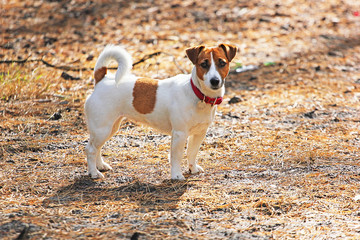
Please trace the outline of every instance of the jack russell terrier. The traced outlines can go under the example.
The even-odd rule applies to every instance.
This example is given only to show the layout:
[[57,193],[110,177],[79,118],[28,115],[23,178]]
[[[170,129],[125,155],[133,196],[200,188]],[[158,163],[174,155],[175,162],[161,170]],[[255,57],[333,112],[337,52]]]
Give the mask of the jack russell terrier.
[[[129,73],[132,67],[132,59],[128,52],[119,46],[107,46],[100,55],[96,63],[94,71],[95,86],[94,91],[87,99],[85,105],[85,111],[90,137],[89,141],[86,147],[88,170],[92,178],[101,178],[105,177],[100,171],[112,170],[111,166],[103,161],[101,154],[101,147],[118,131],[121,121],[125,117],[150,126],[166,134],[171,134],[171,151],[170,155],[171,173],[171,179],[181,180],[185,179],[181,171],[181,164],[184,148],[187,140],[187,153],[189,169],[192,174],[205,171],[197,163],[196,156],[207,131],[215,116],[216,106],[221,103],[225,90],[224,83],[229,71],[229,64],[236,54],[237,47],[226,44],[221,44],[216,47],[209,48],[201,45],[186,50],[186,54],[194,66],[191,74],[182,74],[163,80],[157,80],[146,77],[137,77]],[[115,75],[106,74],[108,65],[111,60],[115,60],[119,64]]]

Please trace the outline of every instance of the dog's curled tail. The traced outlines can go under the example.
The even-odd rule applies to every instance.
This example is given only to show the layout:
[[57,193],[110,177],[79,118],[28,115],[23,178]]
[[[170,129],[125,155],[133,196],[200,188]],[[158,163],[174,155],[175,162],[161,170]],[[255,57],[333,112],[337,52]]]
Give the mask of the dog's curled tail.
[[101,53],[95,65],[94,71],[95,85],[103,79],[107,72],[107,67],[112,60],[114,60],[118,63],[118,67],[115,76],[115,82],[118,84],[121,79],[128,73],[129,73],[132,68],[132,59],[129,53],[123,48],[119,46],[111,45],[109,45],[105,47],[105,48]]

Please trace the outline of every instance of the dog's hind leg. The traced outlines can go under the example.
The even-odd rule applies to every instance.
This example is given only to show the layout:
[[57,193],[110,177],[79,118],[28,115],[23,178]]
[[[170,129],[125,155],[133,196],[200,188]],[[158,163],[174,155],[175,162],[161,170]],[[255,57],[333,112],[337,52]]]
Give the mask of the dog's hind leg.
[[99,170],[105,171],[112,169],[110,165],[104,162],[101,156],[101,149],[105,142],[111,138],[117,131],[121,122],[122,117],[114,121],[109,121],[101,127],[95,126],[96,124],[89,122],[90,139],[86,147],[87,159],[88,165],[88,169],[89,173],[92,178],[104,178],[103,174]]
[[[99,152],[98,150],[98,152],[96,158],[96,166],[98,170],[103,171],[112,170],[112,167],[104,161],[102,157],[101,156],[101,147]],[[123,117],[119,117],[113,124],[112,129],[110,133],[106,139],[103,144],[109,140],[112,137],[116,134],[119,129],[121,123],[123,119]]]

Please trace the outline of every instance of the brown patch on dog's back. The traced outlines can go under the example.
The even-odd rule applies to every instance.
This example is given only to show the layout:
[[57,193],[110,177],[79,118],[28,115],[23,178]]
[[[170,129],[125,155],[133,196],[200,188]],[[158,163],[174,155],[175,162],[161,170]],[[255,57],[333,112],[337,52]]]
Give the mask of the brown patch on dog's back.
[[140,78],[136,80],[133,90],[133,105],[136,111],[140,113],[145,114],[151,113],[154,109],[156,101],[156,96],[158,85],[158,81],[150,78]]
[[97,69],[94,74],[95,84],[95,85],[103,79],[107,72],[107,68],[106,67],[102,67],[98,69]]

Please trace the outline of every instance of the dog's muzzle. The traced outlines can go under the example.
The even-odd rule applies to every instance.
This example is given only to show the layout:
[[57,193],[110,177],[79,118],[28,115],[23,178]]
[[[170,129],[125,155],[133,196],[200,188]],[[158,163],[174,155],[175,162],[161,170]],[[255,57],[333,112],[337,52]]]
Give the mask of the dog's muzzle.
[[211,88],[214,89],[220,89],[218,88],[222,87],[222,82],[219,78],[215,77],[214,77],[210,79]]

